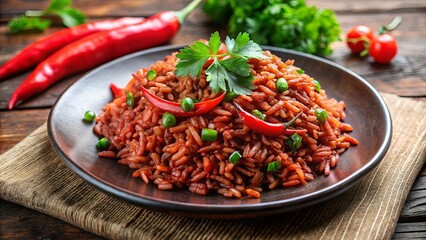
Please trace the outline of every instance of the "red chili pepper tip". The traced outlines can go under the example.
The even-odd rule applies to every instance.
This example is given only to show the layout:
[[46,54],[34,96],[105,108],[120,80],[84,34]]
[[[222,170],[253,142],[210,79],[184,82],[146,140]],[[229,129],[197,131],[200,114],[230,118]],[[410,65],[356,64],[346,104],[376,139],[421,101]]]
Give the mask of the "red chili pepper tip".
[[110,83],[110,88],[114,96],[114,98],[118,98],[124,96],[125,92],[123,88],[119,88],[118,86],[113,83]]
[[158,108],[166,112],[172,113],[176,116],[189,117],[201,115],[206,113],[212,110],[222,101],[225,96],[225,93],[222,93],[219,97],[212,99],[196,103],[194,103],[194,107],[192,111],[186,112],[181,108],[180,103],[169,101],[159,97],[155,95],[150,92],[145,88],[141,85],[141,91],[144,97],[152,104]]
[[286,135],[286,136],[290,135],[294,133],[300,134],[304,134],[308,131],[305,129],[287,129],[288,126],[296,120],[300,116],[302,112],[295,116],[292,120],[287,123],[272,123],[266,122],[258,118],[244,110],[240,105],[234,102],[238,113],[243,123],[251,129],[266,136],[274,137],[282,135]]

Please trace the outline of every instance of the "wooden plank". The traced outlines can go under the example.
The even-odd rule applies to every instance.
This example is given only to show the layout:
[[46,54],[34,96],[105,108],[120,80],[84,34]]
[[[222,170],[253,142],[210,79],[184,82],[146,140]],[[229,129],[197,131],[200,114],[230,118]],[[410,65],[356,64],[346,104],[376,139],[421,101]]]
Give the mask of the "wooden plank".
[[418,11],[422,11],[422,9],[426,8],[426,2],[421,0],[410,0],[406,1],[394,0],[379,1],[363,0],[342,1],[328,0],[305,0],[310,5],[315,5],[321,8],[325,7],[333,10],[339,13],[358,13],[375,12],[373,13],[382,12],[401,12],[417,10]]
[[406,221],[410,218],[422,216],[426,216],[426,176],[422,176],[420,175],[415,182],[412,187],[400,215]]
[[97,240],[104,239],[100,237],[73,226],[53,217],[41,213],[4,200],[0,199],[0,217],[1,221],[0,228],[0,238],[3,239],[78,239],[92,239]]
[[[419,177],[413,185],[411,190],[425,190],[426,188],[426,177],[424,176],[420,177]],[[422,168],[425,169],[425,166]]]
[[1,111],[0,124],[0,154],[1,154],[11,148],[32,132],[40,126],[47,121],[48,116],[50,109],[33,109],[35,110],[9,111]]
[[[87,15],[93,17],[120,16],[149,16],[159,11],[172,10],[177,10],[183,8],[191,0],[174,1],[176,0],[164,0],[160,1],[154,0],[147,0],[143,1],[135,0],[124,0],[120,1],[112,0],[104,0],[101,4],[97,1],[74,0],[73,6],[81,10]],[[402,12],[410,10],[421,11],[426,8],[426,1],[418,0],[411,0],[403,1],[395,0],[379,1],[357,0],[349,1],[317,0],[307,0],[308,5],[315,5],[321,8],[326,7],[340,13],[390,12]],[[0,16],[4,21],[14,15],[20,14],[27,10],[32,9],[36,10],[45,8],[49,1],[7,0],[2,0],[2,7],[0,11]]]
[[398,223],[395,233],[393,236],[393,239],[425,239],[426,237],[426,222],[414,222],[410,223]]

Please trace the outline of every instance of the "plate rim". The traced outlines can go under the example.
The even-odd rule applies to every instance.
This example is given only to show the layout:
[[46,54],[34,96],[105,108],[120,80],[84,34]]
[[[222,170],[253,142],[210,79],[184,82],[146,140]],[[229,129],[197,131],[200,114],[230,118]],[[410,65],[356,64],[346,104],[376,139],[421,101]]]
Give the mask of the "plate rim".
[[[256,217],[266,215],[275,214],[278,208],[281,213],[295,210],[322,202],[334,197],[349,189],[380,163],[386,154],[391,143],[393,129],[391,116],[388,107],[379,92],[366,80],[351,70],[327,59],[309,54],[283,48],[271,46],[260,46],[265,50],[288,53],[324,63],[347,73],[356,78],[370,90],[378,101],[385,117],[385,131],[383,143],[370,161],[344,179],[322,189],[288,199],[268,202],[239,205],[196,204],[164,200],[138,195],[127,190],[116,187],[106,182],[92,174],[84,170],[64,153],[54,138],[53,127],[53,116],[57,106],[61,101],[65,93],[79,82],[114,64],[136,57],[160,51],[172,51],[187,46],[183,44],[181,45],[172,45],[162,46],[140,51],[123,56],[108,62],[99,66],[85,74],[67,88],[56,101],[49,112],[47,128],[49,140],[54,150],[70,169],[86,182],[103,192],[127,202],[159,211],[164,211],[194,217],[198,217],[203,214],[213,214],[221,216],[225,215],[225,218],[233,218],[233,214],[247,214],[243,217],[250,217],[252,214],[247,211],[253,211]],[[258,211],[263,212],[260,215]]]

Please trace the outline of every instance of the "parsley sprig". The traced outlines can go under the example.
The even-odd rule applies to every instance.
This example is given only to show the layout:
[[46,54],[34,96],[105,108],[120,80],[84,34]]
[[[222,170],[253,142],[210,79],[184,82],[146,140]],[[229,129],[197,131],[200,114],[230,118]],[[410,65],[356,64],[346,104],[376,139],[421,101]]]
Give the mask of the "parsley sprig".
[[26,11],[25,14],[11,19],[8,24],[9,28],[12,33],[18,33],[32,31],[43,31],[51,25],[51,21],[45,17],[52,15],[56,15],[60,17],[62,21],[65,26],[70,27],[78,25],[84,23],[86,16],[80,11],[76,9],[71,6],[73,0],[51,0],[51,1],[47,8],[41,11]]
[[228,53],[218,54],[221,43],[221,40],[218,31],[211,35],[208,44],[197,41],[181,50],[176,56],[180,59],[175,72],[176,76],[188,76],[195,77],[200,75],[202,68],[210,58],[214,60],[206,70],[207,80],[214,93],[221,91],[228,92],[233,92],[238,95],[250,95],[254,86],[252,82],[254,78],[250,70],[250,66],[247,59],[254,58],[261,59],[266,57],[262,52],[261,47],[250,39],[248,33],[239,33],[235,39],[226,37],[225,43],[228,50]]

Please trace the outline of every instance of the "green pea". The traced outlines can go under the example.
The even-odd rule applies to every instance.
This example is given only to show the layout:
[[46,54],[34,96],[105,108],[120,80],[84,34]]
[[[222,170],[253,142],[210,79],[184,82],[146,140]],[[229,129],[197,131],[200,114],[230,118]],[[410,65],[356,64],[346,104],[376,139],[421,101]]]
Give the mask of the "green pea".
[[162,119],[162,125],[166,128],[172,127],[176,125],[176,119],[174,115],[170,113],[167,112],[163,114]]
[[127,91],[125,92],[126,98],[126,104],[127,106],[132,108],[134,105],[134,100],[135,98],[133,93],[129,91]]
[[217,131],[212,129],[204,128],[203,127],[201,134],[201,139],[207,141],[216,141],[217,137]]
[[256,109],[257,110],[253,110],[251,113],[258,118],[262,120],[265,120],[266,116],[266,115],[261,112],[260,111]]
[[91,122],[95,119],[96,115],[93,111],[86,111],[84,114],[83,120],[87,122]]
[[157,76],[157,72],[153,69],[151,69],[147,74],[147,78],[148,80],[152,80]]
[[296,133],[295,133],[291,135],[287,138],[286,144],[294,151],[300,148],[301,147],[302,137],[300,136]]
[[187,98],[182,99],[180,104],[182,109],[186,112],[187,112],[191,111],[194,107],[194,103],[192,99],[187,97]]
[[110,143],[108,139],[105,137],[103,137],[103,138],[99,140],[96,146],[98,149],[98,150],[102,151],[106,150],[110,147]]
[[321,124],[325,122],[328,116],[328,114],[325,109],[317,108],[319,109],[315,109],[315,114],[319,123]]
[[271,162],[267,165],[267,170],[268,172],[273,171],[279,170],[279,169],[281,165],[281,163],[278,159],[277,161]]
[[236,164],[242,156],[238,151],[233,152],[230,156],[229,159],[229,160],[231,163]]
[[286,91],[288,89],[288,85],[287,81],[283,78],[279,78],[276,82],[276,87],[278,92],[281,92],[279,93]]
[[229,102],[231,101],[238,96],[236,93],[232,92],[227,92],[225,95],[224,99],[222,100],[225,102]]

